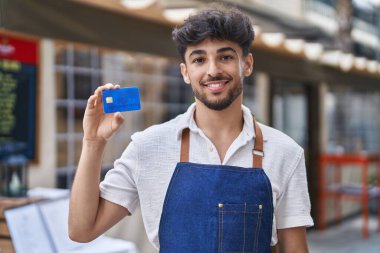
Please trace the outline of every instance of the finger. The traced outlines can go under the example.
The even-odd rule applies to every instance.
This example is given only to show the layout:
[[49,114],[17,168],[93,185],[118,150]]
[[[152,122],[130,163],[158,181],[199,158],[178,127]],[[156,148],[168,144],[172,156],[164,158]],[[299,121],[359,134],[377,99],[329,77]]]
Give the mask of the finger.
[[113,87],[116,89],[120,89],[120,85],[118,84],[117,84]]
[[98,95],[96,95],[95,94],[96,98],[94,105],[95,106],[102,103],[102,97],[101,93],[98,97]]
[[95,95],[91,95],[88,100],[87,103],[87,107],[90,109],[94,108],[96,104],[97,96]]
[[100,86],[95,90],[94,95],[99,95],[97,96],[101,95],[102,91],[104,90],[113,88],[114,85],[111,83],[107,83],[107,84]]
[[112,126],[112,130],[115,131],[119,129],[124,122],[125,120],[123,116],[120,112],[118,112],[113,115],[114,118]]
[[97,99],[95,105],[103,103],[102,102],[102,91],[105,90],[111,89],[115,86],[111,83],[108,83],[102,86],[100,86],[95,90],[94,95],[98,96],[97,97]]

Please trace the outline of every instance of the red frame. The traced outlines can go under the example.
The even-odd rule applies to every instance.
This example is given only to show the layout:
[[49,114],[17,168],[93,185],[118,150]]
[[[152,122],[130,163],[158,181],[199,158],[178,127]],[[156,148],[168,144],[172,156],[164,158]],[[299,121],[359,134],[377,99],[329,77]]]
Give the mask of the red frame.
[[[380,155],[352,154],[324,154],[320,156],[319,162],[319,183],[318,196],[319,202],[318,223],[318,227],[321,231],[326,228],[326,222],[325,203],[327,199],[332,198],[339,200],[335,202],[335,219],[340,222],[341,218],[341,200],[345,199],[357,201],[361,201],[362,205],[362,218],[363,222],[362,227],[362,234],[363,238],[368,238],[369,234],[368,225],[369,211],[368,172],[368,165],[371,163],[377,163],[376,171],[377,179],[377,187],[380,187]],[[335,165],[334,178],[334,183],[339,184],[341,181],[342,165],[358,165],[361,170],[362,175],[361,190],[361,194],[358,195],[336,191],[326,190],[326,172],[327,166],[332,164]],[[380,233],[380,208],[378,208],[378,230]],[[376,196],[379,204],[380,202],[380,195]]]

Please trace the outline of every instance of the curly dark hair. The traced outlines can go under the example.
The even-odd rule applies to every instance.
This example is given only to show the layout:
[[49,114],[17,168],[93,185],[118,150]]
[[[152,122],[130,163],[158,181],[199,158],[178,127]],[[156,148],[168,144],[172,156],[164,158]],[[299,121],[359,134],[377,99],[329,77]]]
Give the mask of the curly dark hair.
[[179,53],[184,61],[184,57],[187,47],[191,45],[195,45],[206,39],[228,40],[237,43],[242,49],[244,56],[246,56],[249,52],[249,48],[254,38],[254,32],[252,24],[249,17],[236,8],[229,8],[219,5],[215,6],[211,9],[206,9],[201,11],[185,20],[184,24],[175,28],[172,33],[172,38],[176,45]]

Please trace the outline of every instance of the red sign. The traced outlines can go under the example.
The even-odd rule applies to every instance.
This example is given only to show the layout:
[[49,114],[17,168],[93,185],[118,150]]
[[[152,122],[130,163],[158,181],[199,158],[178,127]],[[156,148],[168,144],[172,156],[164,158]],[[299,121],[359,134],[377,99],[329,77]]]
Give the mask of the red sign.
[[38,50],[37,46],[38,46],[37,42],[32,40],[24,39],[17,38],[6,35],[0,34],[0,59],[4,59],[18,61],[22,63],[29,64],[37,64],[38,58]]

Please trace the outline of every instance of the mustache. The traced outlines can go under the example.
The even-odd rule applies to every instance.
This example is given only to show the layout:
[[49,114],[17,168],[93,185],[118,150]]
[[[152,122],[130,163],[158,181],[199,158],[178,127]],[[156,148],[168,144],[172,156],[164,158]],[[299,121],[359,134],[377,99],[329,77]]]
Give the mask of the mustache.
[[201,79],[200,84],[205,85],[205,83],[215,81],[222,81],[220,80],[228,81],[232,80],[232,77],[225,75],[217,75],[219,76],[212,77],[206,78],[208,79],[202,80]]

